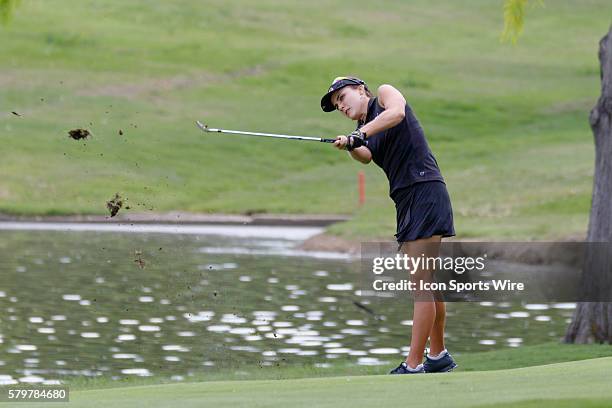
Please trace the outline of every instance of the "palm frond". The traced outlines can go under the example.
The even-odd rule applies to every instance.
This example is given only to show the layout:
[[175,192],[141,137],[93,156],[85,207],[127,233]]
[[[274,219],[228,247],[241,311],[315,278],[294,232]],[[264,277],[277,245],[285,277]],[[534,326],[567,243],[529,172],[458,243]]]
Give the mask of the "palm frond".
[[0,0],[0,23],[6,24],[9,20],[14,10],[20,2],[22,0]]
[[[504,21],[504,28],[499,41],[503,42],[511,41],[515,45],[523,30],[525,13],[525,10],[530,0],[505,0],[503,7]],[[534,0],[532,3],[533,8],[537,6],[544,7],[544,0]]]

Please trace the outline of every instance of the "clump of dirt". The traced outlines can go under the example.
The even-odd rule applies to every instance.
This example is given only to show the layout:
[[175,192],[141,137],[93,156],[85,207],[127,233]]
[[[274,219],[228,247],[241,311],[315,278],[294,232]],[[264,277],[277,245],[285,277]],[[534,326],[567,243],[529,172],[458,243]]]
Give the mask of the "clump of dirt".
[[70,130],[68,133],[70,138],[77,140],[85,139],[93,135],[86,129],[78,128],[76,129]]
[[22,115],[14,111],[12,111],[12,114],[16,116],[22,116]]
[[123,204],[123,200],[117,192],[114,197],[110,200],[106,202],[106,206],[110,213],[110,216],[113,217],[116,215],[121,208]]
[[123,135],[123,132],[120,128],[119,133],[119,135]]
[[137,258],[133,260],[138,266],[140,269],[144,269],[146,264],[144,259],[142,257],[142,252],[137,250],[134,251],[134,256]]

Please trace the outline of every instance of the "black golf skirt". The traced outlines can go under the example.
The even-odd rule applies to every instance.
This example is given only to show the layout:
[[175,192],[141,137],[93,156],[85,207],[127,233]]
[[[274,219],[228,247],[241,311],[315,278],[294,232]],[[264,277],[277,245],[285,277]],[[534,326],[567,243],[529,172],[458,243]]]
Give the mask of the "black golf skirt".
[[428,181],[414,184],[409,187],[395,191],[392,198],[395,203],[397,215],[397,232],[395,236],[398,243],[407,242],[439,235],[446,237],[455,236],[452,207],[449,195],[444,182],[440,181]]

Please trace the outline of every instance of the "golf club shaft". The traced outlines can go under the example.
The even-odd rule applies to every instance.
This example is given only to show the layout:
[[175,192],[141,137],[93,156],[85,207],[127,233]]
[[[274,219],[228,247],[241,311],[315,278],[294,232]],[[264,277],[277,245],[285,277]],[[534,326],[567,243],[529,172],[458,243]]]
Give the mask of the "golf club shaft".
[[330,143],[334,143],[336,139],[330,139],[314,137],[302,136],[291,135],[273,134],[269,133],[253,132],[223,129],[209,128],[205,126],[198,122],[198,126],[205,132],[211,132],[224,133],[235,134],[251,136],[268,137],[295,140],[314,141],[319,142]]
[[253,132],[242,131],[219,129],[210,128],[206,131],[213,132],[224,133],[237,134],[251,136],[269,137],[287,139],[297,140],[314,141],[321,142],[332,143],[336,140],[331,139],[327,139],[315,137],[300,136],[292,135],[286,135],[265,133]]

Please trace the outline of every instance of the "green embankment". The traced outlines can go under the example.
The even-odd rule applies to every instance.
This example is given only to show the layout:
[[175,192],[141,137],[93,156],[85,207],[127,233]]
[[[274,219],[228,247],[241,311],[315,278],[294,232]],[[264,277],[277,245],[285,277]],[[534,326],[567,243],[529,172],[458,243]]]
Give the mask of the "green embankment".
[[[104,214],[106,201],[117,191],[129,199],[130,211],[156,211],[306,213],[354,214],[352,221],[331,228],[331,233],[358,238],[391,237],[394,230],[394,210],[383,173],[372,164],[362,167],[328,145],[255,139],[237,136],[202,134],[192,123],[198,118],[215,127],[332,137],[352,130],[354,125],[337,114],[323,114],[318,100],[335,75],[358,74],[374,88],[388,82],[401,89],[422,123],[447,182],[455,211],[457,232],[460,237],[552,239],[585,232],[590,201],[594,154],[587,114],[599,95],[598,41],[608,30],[612,8],[610,1],[546,2],[546,7],[529,9],[524,34],[517,47],[498,42],[502,26],[502,4],[485,0],[471,1],[351,2],[213,1],[148,2],[144,1],[33,1],[22,1],[9,25],[0,28],[0,140],[3,148],[0,163],[0,212],[16,214]],[[367,172],[367,204],[357,208],[357,171]],[[95,136],[84,143],[68,139],[66,131],[78,127],[87,127]]]

